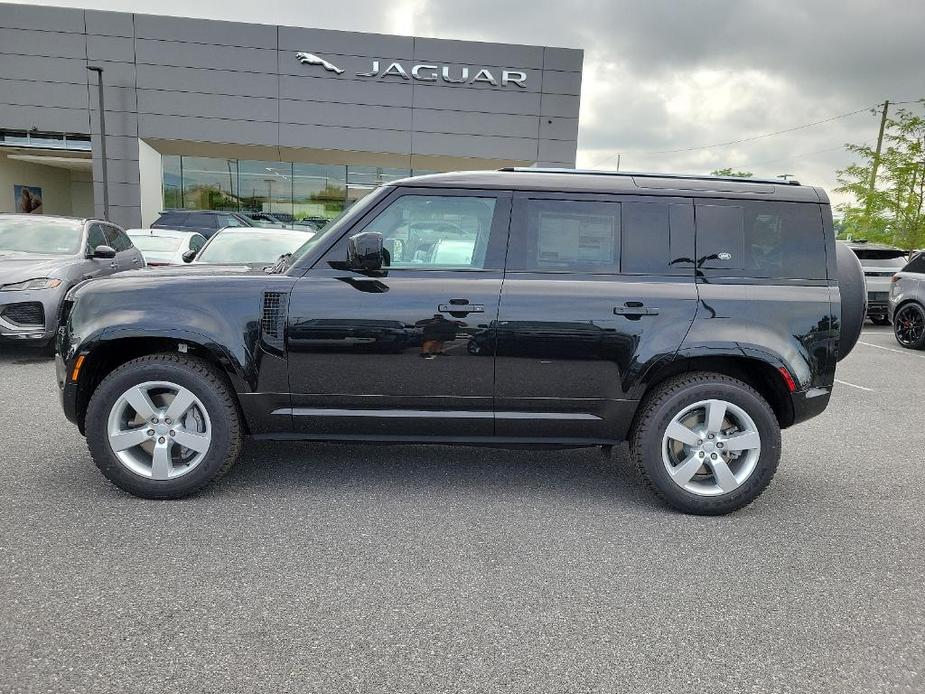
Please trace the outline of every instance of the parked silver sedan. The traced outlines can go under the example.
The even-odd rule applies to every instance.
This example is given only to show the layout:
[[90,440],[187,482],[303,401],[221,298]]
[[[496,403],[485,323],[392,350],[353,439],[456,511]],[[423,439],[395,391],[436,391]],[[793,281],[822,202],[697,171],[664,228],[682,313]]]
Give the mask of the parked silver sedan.
[[196,253],[206,244],[207,240],[205,236],[197,232],[184,231],[157,228],[153,229],[130,229],[126,232],[134,244],[143,254],[148,266],[180,265],[185,262],[183,256],[188,252]]
[[39,345],[49,345],[55,337],[61,305],[68,290],[79,282],[145,266],[143,257],[120,227],[107,221],[24,214],[0,214],[0,340],[26,341]]

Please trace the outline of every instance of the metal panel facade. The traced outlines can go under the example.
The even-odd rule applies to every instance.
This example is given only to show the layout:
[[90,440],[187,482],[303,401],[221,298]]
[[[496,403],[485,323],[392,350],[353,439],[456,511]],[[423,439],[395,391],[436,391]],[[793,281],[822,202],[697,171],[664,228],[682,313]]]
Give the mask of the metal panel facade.
[[[104,67],[112,218],[132,227],[141,223],[137,138],[202,143],[350,152],[352,162],[361,154],[395,157],[395,165],[411,168],[414,157],[462,157],[476,160],[534,162],[565,166],[575,165],[582,58],[581,50],[407,37],[62,8],[4,5],[0,17],[0,128],[92,134],[96,189],[101,187],[96,77],[85,69],[89,63]],[[300,62],[297,52],[312,54]]]

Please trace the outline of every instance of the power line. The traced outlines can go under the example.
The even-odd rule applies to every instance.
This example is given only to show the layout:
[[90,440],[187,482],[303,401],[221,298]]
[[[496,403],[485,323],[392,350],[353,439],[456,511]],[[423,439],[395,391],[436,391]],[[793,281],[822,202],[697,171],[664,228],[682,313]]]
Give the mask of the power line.
[[[788,133],[823,124],[871,110],[874,106],[866,106],[854,111],[837,115],[821,120],[812,122],[777,131],[725,142],[701,145],[669,150],[641,151],[633,152],[642,155],[651,155],[672,154],[733,145]],[[596,162],[591,165],[596,166],[617,156],[617,154],[612,154]]]
[[786,162],[790,162],[799,159],[818,154],[835,151],[844,151],[844,144],[840,146],[800,153],[788,157],[749,163],[738,165],[737,168],[749,169],[773,163]]

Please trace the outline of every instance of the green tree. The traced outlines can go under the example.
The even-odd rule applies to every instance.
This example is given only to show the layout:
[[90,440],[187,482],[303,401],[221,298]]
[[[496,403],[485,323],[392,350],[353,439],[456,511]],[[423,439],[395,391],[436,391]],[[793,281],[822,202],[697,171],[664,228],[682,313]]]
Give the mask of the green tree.
[[748,171],[734,171],[732,167],[728,167],[711,171],[710,175],[716,176],[727,177],[749,178],[753,176],[753,173]]
[[835,190],[851,195],[852,201],[838,206],[843,218],[839,235],[890,243],[906,250],[925,247],[925,107],[925,100],[921,100],[917,109],[899,109],[892,118],[887,118],[884,136],[884,146],[880,155],[875,187],[871,189],[870,182],[877,153],[871,146],[847,144],[846,149],[856,155],[856,161],[838,172],[839,187]]

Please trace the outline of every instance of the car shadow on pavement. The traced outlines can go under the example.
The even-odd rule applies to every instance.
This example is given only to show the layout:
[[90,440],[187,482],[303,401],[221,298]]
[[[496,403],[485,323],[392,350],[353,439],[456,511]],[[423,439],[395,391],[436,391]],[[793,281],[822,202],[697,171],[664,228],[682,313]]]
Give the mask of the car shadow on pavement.
[[633,469],[625,447],[615,447],[612,456],[605,456],[596,448],[558,450],[500,449],[481,447],[426,445],[336,444],[304,442],[248,441],[240,461],[224,480],[211,489],[216,496],[235,491],[253,494],[299,489],[318,493],[326,490],[367,488],[381,492],[444,494],[465,494],[477,489],[494,495],[534,493],[538,496],[573,497],[580,503],[595,501],[644,507],[648,510],[667,510],[645,488]]
[[23,365],[27,364],[51,362],[55,357],[49,349],[31,345],[12,343],[0,344],[0,366],[7,364]]

